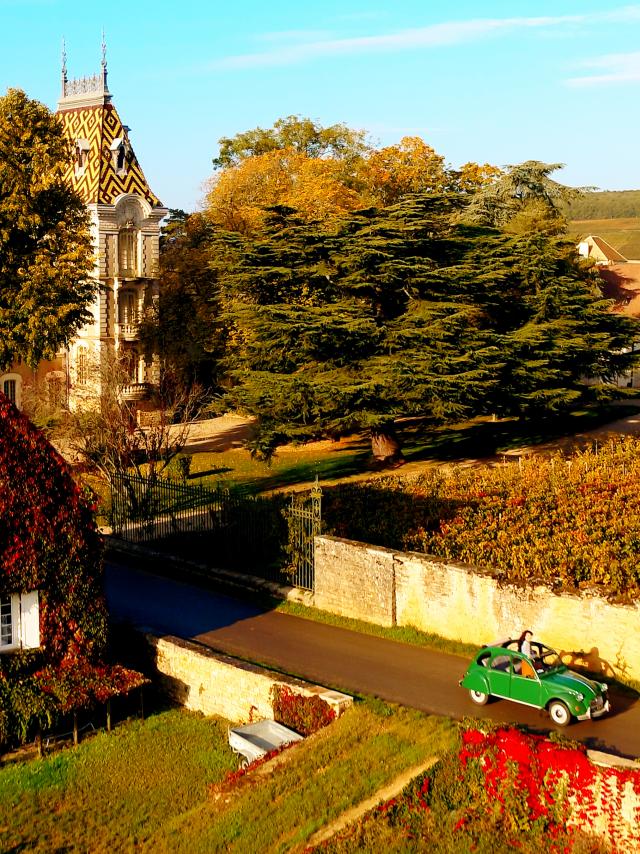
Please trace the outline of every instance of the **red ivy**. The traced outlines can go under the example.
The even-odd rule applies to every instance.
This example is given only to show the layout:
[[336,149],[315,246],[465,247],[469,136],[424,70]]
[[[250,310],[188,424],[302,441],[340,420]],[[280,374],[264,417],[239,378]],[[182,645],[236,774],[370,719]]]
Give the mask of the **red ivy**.
[[271,690],[272,704],[275,720],[302,735],[307,736],[317,731],[332,722],[336,718],[336,713],[329,704],[317,695],[307,696],[293,692],[287,685],[275,684]]

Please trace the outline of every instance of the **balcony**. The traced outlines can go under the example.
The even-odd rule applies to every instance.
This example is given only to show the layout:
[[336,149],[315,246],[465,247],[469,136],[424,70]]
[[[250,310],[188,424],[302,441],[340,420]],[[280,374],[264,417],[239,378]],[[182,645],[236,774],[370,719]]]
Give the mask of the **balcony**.
[[137,319],[133,321],[118,322],[117,327],[117,333],[120,340],[127,341],[134,341],[138,339],[140,326]]
[[138,401],[146,399],[150,395],[151,389],[151,385],[148,383],[132,383],[122,386],[120,391],[122,398],[127,401]]

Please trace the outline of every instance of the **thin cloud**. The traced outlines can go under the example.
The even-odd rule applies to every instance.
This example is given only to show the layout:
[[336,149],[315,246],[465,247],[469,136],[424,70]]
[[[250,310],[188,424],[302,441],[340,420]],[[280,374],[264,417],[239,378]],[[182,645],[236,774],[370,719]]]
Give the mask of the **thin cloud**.
[[571,15],[474,19],[466,21],[445,22],[424,27],[377,35],[339,38],[321,38],[310,41],[303,39],[294,44],[280,46],[271,50],[224,57],[211,64],[213,68],[230,70],[289,65],[320,57],[366,53],[394,52],[429,47],[445,47],[477,41],[495,35],[521,30],[565,27],[600,22],[623,22],[640,19],[640,6],[635,5],[600,13]]
[[583,66],[602,73],[592,73],[570,78],[566,81],[569,86],[576,87],[585,87],[603,85],[608,85],[640,81],[640,51],[638,52],[604,55],[584,62]]

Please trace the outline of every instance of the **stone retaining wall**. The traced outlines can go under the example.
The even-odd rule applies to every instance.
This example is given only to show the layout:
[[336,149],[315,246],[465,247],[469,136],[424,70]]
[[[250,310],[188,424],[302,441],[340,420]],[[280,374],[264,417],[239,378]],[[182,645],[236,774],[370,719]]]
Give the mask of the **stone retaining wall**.
[[157,637],[149,634],[145,636],[151,648],[160,686],[173,700],[189,709],[208,715],[218,715],[239,723],[273,717],[270,693],[274,684],[288,685],[293,692],[309,696],[318,695],[339,714],[352,704],[352,698],[342,693],[287,677],[269,670],[212,650],[201,645],[172,636]]
[[502,582],[498,574],[416,553],[405,553],[331,537],[316,537],[314,606],[331,612],[387,626],[412,626],[450,639],[479,644],[516,636],[529,627],[536,636],[561,652],[567,664],[616,677],[640,680],[640,605],[614,605],[595,593],[557,594],[545,586],[526,587]]

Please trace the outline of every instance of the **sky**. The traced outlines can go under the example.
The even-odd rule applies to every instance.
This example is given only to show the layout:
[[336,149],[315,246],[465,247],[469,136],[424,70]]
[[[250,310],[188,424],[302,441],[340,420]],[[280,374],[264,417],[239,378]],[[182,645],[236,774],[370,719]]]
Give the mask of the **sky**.
[[131,142],[153,191],[167,207],[196,210],[203,204],[203,183],[211,174],[219,139],[292,115],[308,116],[324,125],[340,122],[368,132],[374,145],[391,145],[407,135],[421,136],[454,168],[470,160],[502,166],[530,159],[566,164],[555,176],[566,184],[616,190],[640,188],[640,4],[598,0],[458,0],[449,3],[438,0],[323,0],[322,4],[290,0],[181,0],[111,0],[107,3],[58,0],[0,0],[0,93],[15,86],[54,109],[60,92],[61,45],[64,37],[70,79],[99,72],[103,28],[106,35],[109,87],[122,121],[131,127]]

